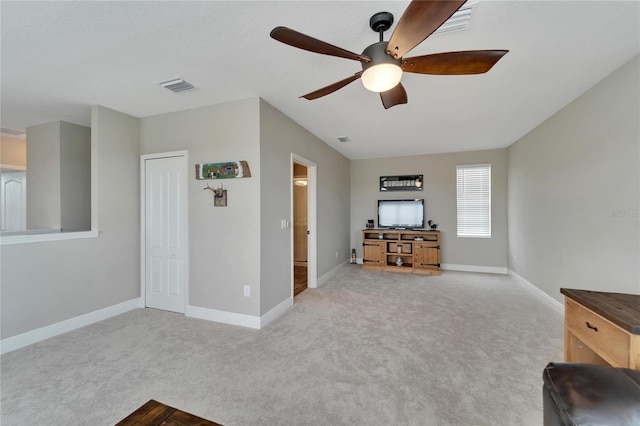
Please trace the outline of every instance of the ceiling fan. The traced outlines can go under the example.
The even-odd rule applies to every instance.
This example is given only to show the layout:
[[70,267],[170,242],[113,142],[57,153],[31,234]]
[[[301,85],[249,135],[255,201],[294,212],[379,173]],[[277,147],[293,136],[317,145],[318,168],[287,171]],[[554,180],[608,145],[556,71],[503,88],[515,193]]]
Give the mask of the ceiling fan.
[[508,50],[482,50],[450,52],[405,58],[404,55],[423,41],[444,23],[464,4],[467,0],[413,0],[406,9],[388,42],[383,41],[383,33],[390,28],[393,22],[393,15],[388,12],[378,12],[370,18],[370,28],[379,34],[379,42],[369,45],[361,54],[357,54],[282,26],[274,28],[270,34],[273,39],[301,49],[317,53],[360,61],[362,65],[362,70],[347,78],[302,96],[306,99],[311,100],[333,93],[359,78],[368,90],[379,92],[385,109],[401,104],[407,103],[407,93],[400,82],[403,72],[438,75],[459,75],[480,74],[489,71]]

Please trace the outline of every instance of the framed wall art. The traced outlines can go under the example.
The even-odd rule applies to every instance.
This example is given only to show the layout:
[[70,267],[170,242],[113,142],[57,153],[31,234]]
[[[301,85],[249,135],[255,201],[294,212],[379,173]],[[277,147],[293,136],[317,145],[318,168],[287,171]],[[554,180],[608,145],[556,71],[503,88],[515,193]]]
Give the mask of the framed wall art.
[[401,176],[380,176],[379,189],[381,192],[394,191],[423,191],[423,175],[405,175]]

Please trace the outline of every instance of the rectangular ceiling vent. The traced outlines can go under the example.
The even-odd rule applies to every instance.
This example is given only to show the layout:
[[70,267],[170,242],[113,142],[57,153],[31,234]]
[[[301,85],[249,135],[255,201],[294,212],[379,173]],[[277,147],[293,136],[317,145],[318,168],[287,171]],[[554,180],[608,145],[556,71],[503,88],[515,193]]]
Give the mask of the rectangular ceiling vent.
[[479,0],[469,0],[432,34],[434,35],[441,34],[467,29],[469,28],[471,20],[472,7],[477,4]]
[[178,79],[173,79],[159,83],[163,87],[168,89],[174,92],[180,92],[193,89],[194,85],[191,84],[180,78],[176,78]]
[[8,128],[1,127],[0,130],[1,133],[4,134],[14,136],[20,136],[25,134],[25,132],[21,130],[16,130]]

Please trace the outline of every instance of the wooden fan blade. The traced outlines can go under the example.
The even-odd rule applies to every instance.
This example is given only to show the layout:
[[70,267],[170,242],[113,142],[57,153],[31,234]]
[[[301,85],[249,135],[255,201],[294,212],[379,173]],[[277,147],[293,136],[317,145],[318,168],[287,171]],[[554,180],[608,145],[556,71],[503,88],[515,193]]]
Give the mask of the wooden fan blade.
[[363,71],[360,71],[349,77],[322,88],[315,91],[302,96],[301,97],[309,100],[313,100],[327,95],[332,93],[342,88],[361,77]]
[[451,52],[427,55],[416,57],[404,58],[401,67],[405,72],[424,74],[443,75],[459,75],[480,74],[489,71],[509,50],[478,50],[476,51],[471,51]]
[[387,48],[387,53],[395,58],[400,58],[419,44],[435,31],[461,7],[467,0],[435,0],[429,1],[417,0],[413,0],[409,5],[400,19],[389,41]]
[[402,104],[406,104],[408,100],[406,92],[404,88],[401,83],[400,83],[393,88],[389,90],[384,92],[380,92],[380,95],[384,108],[388,109],[396,105]]
[[333,45],[298,32],[289,28],[280,26],[273,29],[270,34],[272,38],[283,43],[305,50],[316,53],[345,58],[365,62],[370,62],[371,58],[363,55],[354,53]]

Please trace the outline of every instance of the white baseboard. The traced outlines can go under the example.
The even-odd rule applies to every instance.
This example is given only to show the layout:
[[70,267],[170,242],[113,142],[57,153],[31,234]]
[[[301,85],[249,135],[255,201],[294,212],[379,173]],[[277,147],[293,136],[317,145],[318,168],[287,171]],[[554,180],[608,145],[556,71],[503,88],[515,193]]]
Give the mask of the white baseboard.
[[249,315],[230,312],[188,305],[185,315],[189,317],[211,321],[233,325],[237,325],[256,329],[260,329],[260,317]]
[[212,309],[194,306],[187,306],[186,316],[225,324],[242,326],[255,329],[259,329],[265,326],[285,313],[293,303],[292,297],[288,297],[261,317],[250,315]]
[[337,275],[341,267],[348,264],[348,261],[344,261],[346,262],[341,263],[337,266],[324,274],[317,279],[317,287],[320,287],[324,285]]
[[40,328],[14,336],[4,339],[0,341],[0,354],[4,354],[24,347],[92,324],[127,312],[142,307],[142,298],[136,298],[111,306],[66,320]]
[[527,290],[539,298],[549,306],[563,316],[564,316],[564,304],[563,304],[552,297],[538,287],[528,281],[512,270],[509,269],[509,275],[515,278],[517,282],[521,285]]
[[283,301],[276,306],[260,317],[260,328],[264,327],[276,319],[284,314],[293,304],[293,297],[289,297]]
[[485,273],[500,274],[507,274],[509,270],[505,267],[498,267],[484,266],[468,265],[446,264],[441,264],[440,266],[442,270],[454,271],[471,272]]

